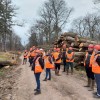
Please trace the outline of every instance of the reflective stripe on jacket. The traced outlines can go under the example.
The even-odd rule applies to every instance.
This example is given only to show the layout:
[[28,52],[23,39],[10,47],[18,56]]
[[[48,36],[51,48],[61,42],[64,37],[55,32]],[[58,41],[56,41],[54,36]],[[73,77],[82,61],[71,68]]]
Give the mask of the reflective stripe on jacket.
[[[58,63],[59,64],[61,63],[61,58],[59,58],[60,53],[57,52],[54,53],[53,56],[55,60],[55,63]],[[59,59],[58,58],[59,58]],[[57,59],[58,59],[58,60]]]
[[67,58],[69,59],[66,59],[66,62],[74,62],[74,57],[73,59],[74,53],[73,51],[71,54],[70,54],[66,52]]
[[87,51],[86,54],[84,62],[84,66],[86,66],[86,62],[88,58],[89,61],[88,64],[89,62],[89,67],[92,67],[93,60],[94,58],[95,52],[92,53],[92,55],[90,55],[90,60],[88,57],[89,55],[89,53]]
[[100,58],[100,54],[99,54],[95,56],[94,59],[94,60],[92,64],[92,72],[96,74],[100,74],[100,67],[96,61],[97,57],[99,56]]

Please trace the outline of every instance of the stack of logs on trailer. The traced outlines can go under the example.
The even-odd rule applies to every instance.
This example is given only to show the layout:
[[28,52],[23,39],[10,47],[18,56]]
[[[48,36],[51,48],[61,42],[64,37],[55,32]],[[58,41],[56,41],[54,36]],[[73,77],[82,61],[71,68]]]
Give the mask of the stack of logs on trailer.
[[85,54],[88,49],[88,45],[91,44],[95,44],[93,45],[98,44],[100,43],[97,41],[93,41],[88,38],[84,38],[80,37],[75,33],[67,32],[69,33],[65,32],[64,34],[60,34],[62,35],[58,38],[59,39],[55,41],[54,44],[55,47],[59,47],[59,48],[63,49],[63,45],[66,44],[67,47],[71,46],[71,48],[72,46],[75,53],[75,62],[78,63],[82,64],[85,56]]

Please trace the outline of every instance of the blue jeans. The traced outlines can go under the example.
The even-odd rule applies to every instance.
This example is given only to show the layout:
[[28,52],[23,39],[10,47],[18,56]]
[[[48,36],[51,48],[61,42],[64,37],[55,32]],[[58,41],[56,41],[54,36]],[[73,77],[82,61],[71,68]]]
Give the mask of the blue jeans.
[[97,86],[97,95],[100,96],[100,74],[95,74],[95,78]]
[[40,90],[40,77],[41,73],[36,73],[34,74],[35,76],[36,81],[37,85],[37,88],[35,89]]
[[66,62],[66,68],[68,71],[70,66],[72,71],[73,69],[73,62]]
[[64,69],[63,71],[67,70],[66,69],[66,59],[63,59]]
[[46,80],[48,77],[49,74],[49,79],[51,79],[51,69],[47,68],[46,69]]

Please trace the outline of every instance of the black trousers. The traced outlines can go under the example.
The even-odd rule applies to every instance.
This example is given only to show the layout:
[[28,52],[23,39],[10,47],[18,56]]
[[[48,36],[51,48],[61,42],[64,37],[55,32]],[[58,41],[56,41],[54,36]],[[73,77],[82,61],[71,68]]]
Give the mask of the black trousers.
[[66,69],[66,58],[65,60],[63,59],[64,70],[63,71],[67,70]]
[[95,79],[94,74],[92,71],[92,67],[86,66],[85,67],[86,73],[88,78],[91,78],[93,81]]
[[60,70],[60,64],[59,63],[55,63],[55,68],[56,70]]

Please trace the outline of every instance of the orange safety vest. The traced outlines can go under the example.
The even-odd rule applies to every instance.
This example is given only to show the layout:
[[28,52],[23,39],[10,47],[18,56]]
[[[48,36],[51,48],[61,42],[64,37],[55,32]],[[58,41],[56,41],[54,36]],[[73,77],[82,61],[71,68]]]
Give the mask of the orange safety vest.
[[25,53],[24,54],[24,58],[28,58],[28,52],[27,52]]
[[39,58],[41,57],[38,57],[35,62],[35,71],[33,72],[37,73],[41,73],[43,70],[40,65],[39,62]]
[[[53,55],[54,59],[56,60],[58,57],[60,53],[56,52],[54,52]],[[57,64],[61,63],[61,59],[57,60],[59,61],[55,61],[55,63],[59,63]]]
[[91,57],[90,60],[90,67],[92,67],[92,64],[95,56],[95,52],[93,52]]
[[35,57],[36,55],[35,50],[31,52],[30,55],[31,57]]
[[[93,52],[90,58],[90,62],[89,67],[92,67],[92,63],[94,58],[95,52]],[[85,60],[86,61],[88,56],[88,52],[86,52],[86,54],[84,62],[84,66],[86,66]]]
[[31,53],[30,52],[29,50],[28,54],[28,58],[29,58]]
[[[74,62],[74,58],[73,60],[72,58],[74,54],[74,52],[73,52],[70,54],[66,52],[66,54],[69,60],[66,59],[66,62]],[[72,60],[71,61],[71,59],[72,59]]]
[[100,74],[100,66],[97,64],[96,59],[99,55],[100,57],[100,54],[99,54],[95,56],[94,59],[93,63],[92,64],[92,72],[96,74]]
[[54,56],[54,53],[56,52],[52,52],[51,55]]
[[53,69],[54,68],[54,64],[52,62],[52,65],[49,61],[49,57],[47,56],[45,59],[45,67],[48,68]]

